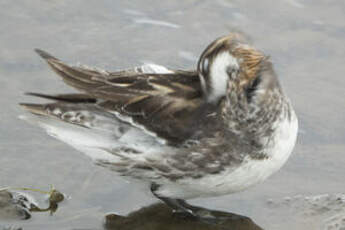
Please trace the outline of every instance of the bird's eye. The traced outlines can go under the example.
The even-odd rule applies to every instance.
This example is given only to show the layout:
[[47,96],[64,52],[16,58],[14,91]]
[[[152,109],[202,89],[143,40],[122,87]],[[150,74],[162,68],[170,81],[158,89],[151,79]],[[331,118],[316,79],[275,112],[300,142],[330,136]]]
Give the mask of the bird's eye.
[[237,75],[239,70],[238,69],[233,67],[234,66],[228,66],[226,70],[227,74],[229,75],[230,79],[235,79],[235,78]]

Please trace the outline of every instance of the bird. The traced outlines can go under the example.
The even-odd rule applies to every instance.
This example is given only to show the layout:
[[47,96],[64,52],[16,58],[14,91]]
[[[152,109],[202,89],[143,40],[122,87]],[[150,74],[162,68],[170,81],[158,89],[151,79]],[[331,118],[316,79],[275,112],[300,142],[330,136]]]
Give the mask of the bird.
[[48,103],[19,103],[28,112],[20,117],[43,128],[48,134],[63,141],[90,157],[95,164],[108,169],[118,176],[145,183],[153,195],[168,205],[177,213],[186,213],[196,217],[200,214],[186,201],[190,199],[221,196],[242,191],[265,180],[282,167],[292,153],[297,138],[298,126],[298,119],[289,99],[283,91],[270,58],[250,43],[241,33],[230,33],[214,40],[202,52],[194,70],[177,70],[154,64],[147,64],[119,71],[108,71],[83,65],[73,65],[65,63],[43,50],[35,50],[68,86],[75,88],[79,92],[67,94],[26,93],[29,95],[52,100]]

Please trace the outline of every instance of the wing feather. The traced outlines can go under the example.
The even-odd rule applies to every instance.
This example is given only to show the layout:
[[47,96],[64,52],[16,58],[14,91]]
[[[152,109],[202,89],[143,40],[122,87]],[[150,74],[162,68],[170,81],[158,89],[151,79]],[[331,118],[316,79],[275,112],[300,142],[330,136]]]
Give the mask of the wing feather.
[[68,94],[50,95],[38,93],[34,93],[30,92],[25,94],[27,95],[34,96],[52,100],[64,102],[73,103],[96,103],[97,101],[97,99],[89,95],[85,94]]
[[57,95],[53,96],[34,93],[30,93],[32,95],[65,102],[78,103],[91,103],[107,112],[119,114],[132,117],[133,121],[164,138],[174,143],[181,142],[190,136],[195,132],[194,124],[202,114],[200,108],[205,104],[203,98],[198,74],[194,71],[183,71],[179,70],[175,71],[168,70],[164,73],[145,73],[141,67],[134,69],[116,72],[110,72],[79,66],[74,66],[68,65],[44,51],[40,50],[36,50],[39,55],[46,60],[50,67],[63,79],[65,83],[79,90],[84,92],[84,94],[63,95]]

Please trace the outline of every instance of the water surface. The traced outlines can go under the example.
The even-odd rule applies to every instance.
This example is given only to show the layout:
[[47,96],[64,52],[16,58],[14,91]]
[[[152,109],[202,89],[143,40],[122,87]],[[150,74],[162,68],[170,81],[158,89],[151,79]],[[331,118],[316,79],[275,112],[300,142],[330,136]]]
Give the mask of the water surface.
[[[300,120],[299,139],[293,155],[282,169],[265,182],[245,192],[217,198],[191,201],[211,209],[223,210],[248,216],[264,229],[326,229],[344,217],[343,203],[316,201],[325,208],[320,210],[309,204],[306,198],[317,197],[323,194],[337,200],[337,194],[344,192],[345,156],[345,77],[345,5],[345,1],[299,0],[260,1],[250,0],[222,0],[208,1],[204,0],[168,1],[149,0],[119,1],[105,0],[97,1],[67,0],[0,0],[0,105],[0,187],[21,186],[48,189],[48,184],[53,184],[70,197],[53,216],[43,213],[34,215],[30,220],[9,223],[26,229],[99,229],[105,213],[114,212],[123,215],[155,201],[148,192],[114,176],[111,172],[93,165],[89,159],[70,147],[48,136],[40,129],[16,118],[24,112],[17,106],[19,102],[30,102],[34,100],[24,96],[24,92],[60,93],[73,91],[65,86],[33,52],[33,48],[42,48],[69,62],[78,62],[111,70],[119,69],[150,62],[177,68],[193,68],[204,47],[216,38],[233,30],[242,31],[249,35],[257,46],[271,57],[284,89],[291,99]],[[308,211],[313,211],[314,215],[307,215]],[[334,229],[340,228],[341,222]]]

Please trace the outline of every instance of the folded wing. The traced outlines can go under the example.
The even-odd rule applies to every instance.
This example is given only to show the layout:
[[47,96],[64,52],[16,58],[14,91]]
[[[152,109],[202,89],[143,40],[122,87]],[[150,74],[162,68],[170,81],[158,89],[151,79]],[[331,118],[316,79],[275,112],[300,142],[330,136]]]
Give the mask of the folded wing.
[[[165,140],[171,144],[179,144],[195,133],[198,125],[203,116],[204,106],[204,102],[197,73],[193,71],[172,71],[160,66],[152,65],[146,65],[128,70],[116,72],[109,72],[82,66],[72,66],[65,64],[58,59],[47,53],[41,50],[36,50],[39,55],[46,60],[49,65],[67,84],[83,92],[82,94],[53,95],[47,95],[31,93],[31,95],[38,96],[58,101],[57,103],[53,103],[48,106],[58,108],[59,103],[82,104],[88,104],[89,108],[94,107],[94,110],[98,112],[103,111],[116,116],[119,119],[141,129],[144,129],[153,134]],[[26,108],[32,112],[42,110],[42,105],[39,109],[32,105],[25,104]],[[157,73],[148,73],[150,71]]]

